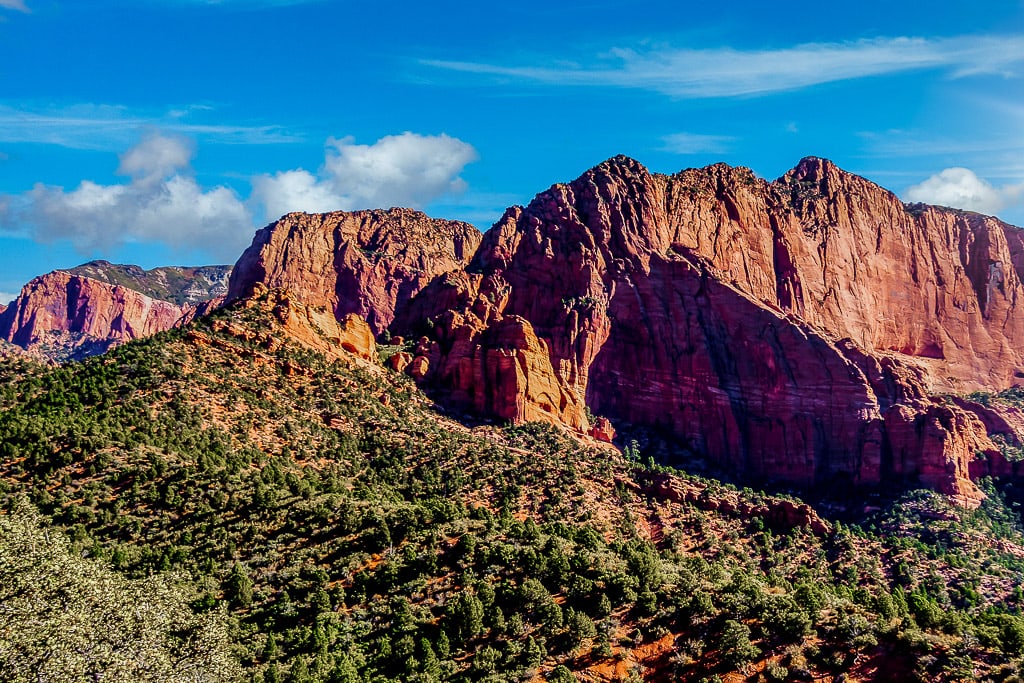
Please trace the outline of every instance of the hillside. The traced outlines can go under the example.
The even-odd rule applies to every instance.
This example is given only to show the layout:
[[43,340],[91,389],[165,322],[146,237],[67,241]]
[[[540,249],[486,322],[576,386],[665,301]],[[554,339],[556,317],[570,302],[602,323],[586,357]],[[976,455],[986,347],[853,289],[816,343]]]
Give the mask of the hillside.
[[[269,291],[175,330],[125,344],[100,357],[51,369],[15,356],[0,364],[0,475],[9,505],[24,495],[72,539],[72,548],[132,576],[181,571],[191,577],[199,613],[226,605],[235,624],[229,631],[246,674],[263,681],[508,680],[586,680],[739,680],[758,671],[770,681],[846,674],[848,681],[889,680],[1010,680],[1024,647],[1024,620],[1016,614],[1024,572],[1024,541],[1018,519],[994,487],[978,511],[960,510],[932,493],[917,492],[858,518],[863,527],[829,521],[802,504],[655,467],[639,445],[619,451],[581,442],[543,424],[468,427],[445,416],[408,379],[342,347],[336,332],[319,333],[314,313],[284,293]],[[379,347],[386,358],[399,347]]]

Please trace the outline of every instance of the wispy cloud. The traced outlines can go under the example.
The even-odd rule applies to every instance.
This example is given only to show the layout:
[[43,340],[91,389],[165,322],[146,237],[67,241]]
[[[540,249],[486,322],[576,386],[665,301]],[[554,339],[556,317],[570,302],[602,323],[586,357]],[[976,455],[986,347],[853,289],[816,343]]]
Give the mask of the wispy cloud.
[[998,128],[994,131],[986,131],[994,134],[983,137],[951,137],[913,131],[892,130],[880,133],[872,132],[862,132],[857,135],[864,141],[865,150],[869,155],[886,158],[910,156],[921,157],[986,155],[1024,151],[1024,136],[1002,133]]
[[279,7],[326,2],[329,0],[150,0],[150,2],[167,5],[190,6],[203,6],[244,9],[249,8]]
[[0,291],[0,305],[7,305],[16,298],[18,294],[10,292],[4,292]]
[[662,151],[683,155],[706,153],[721,153],[727,151],[729,144],[735,138],[728,136],[697,134],[682,132],[662,137]]
[[0,0],[0,8],[11,9],[27,13],[31,10],[25,5],[24,0]]
[[199,123],[188,119],[192,112],[207,109],[199,106],[173,110],[165,114],[150,115],[133,112],[125,107],[111,105],[79,104],[61,108],[39,109],[14,107],[0,104],[0,142],[17,143],[42,143],[77,149],[94,149],[105,150],[122,149],[145,130],[158,129],[179,134],[194,136],[206,141],[228,144],[278,144],[298,141],[302,138],[278,126],[253,126]]
[[929,69],[942,69],[951,77],[991,74],[1011,75],[1024,58],[1024,36],[1006,35],[1002,36],[966,36],[932,39],[904,37],[868,39],[841,43],[814,43],[770,50],[740,50],[728,47],[705,49],[658,47],[638,49],[614,48],[606,54],[579,61],[580,65],[556,66],[518,65],[465,61],[423,60],[425,65],[454,72],[494,77],[498,81],[511,79],[563,86],[599,86],[650,90],[680,98],[714,98],[761,95],[798,89],[831,82]]

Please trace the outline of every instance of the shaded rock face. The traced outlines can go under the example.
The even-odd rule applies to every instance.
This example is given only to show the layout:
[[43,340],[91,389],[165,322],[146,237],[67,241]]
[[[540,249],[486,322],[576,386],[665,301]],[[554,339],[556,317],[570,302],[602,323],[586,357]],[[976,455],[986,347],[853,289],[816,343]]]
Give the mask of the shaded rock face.
[[478,245],[482,236],[474,226],[465,223],[433,219],[411,209],[391,209],[310,215],[301,213],[289,214],[258,232],[251,246],[243,253],[232,273],[227,297],[228,301],[248,296],[255,284],[291,290],[308,305],[325,307],[339,317],[356,313],[366,320],[376,334],[388,327],[394,318],[396,307],[412,298],[437,275],[465,267]]
[[56,271],[34,279],[23,288],[19,296],[0,316],[0,338],[19,346],[56,360],[75,359],[103,352],[118,344],[166,330],[216,304],[207,302],[198,306],[182,305],[156,299],[124,286],[111,284],[65,271]]
[[[567,185],[555,185],[524,209],[511,209],[487,234],[466,272],[436,279],[394,320],[393,333],[427,333],[414,355],[428,360],[424,378],[448,393],[449,401],[505,419],[543,417],[587,431],[585,407],[618,421],[663,428],[693,452],[720,466],[751,477],[812,485],[835,480],[871,485],[889,481],[922,482],[972,504],[981,498],[968,476],[975,455],[996,450],[977,414],[930,399],[932,392],[1010,386],[1021,370],[1024,330],[1017,302],[1020,298],[1021,231],[989,217],[928,207],[905,207],[894,195],[821,159],[807,159],[773,184],[756,178],[747,170],[719,165],[670,176],[653,175],[636,162],[619,156]],[[515,343],[505,339],[509,319],[517,330]],[[505,381],[514,365],[524,378]]]

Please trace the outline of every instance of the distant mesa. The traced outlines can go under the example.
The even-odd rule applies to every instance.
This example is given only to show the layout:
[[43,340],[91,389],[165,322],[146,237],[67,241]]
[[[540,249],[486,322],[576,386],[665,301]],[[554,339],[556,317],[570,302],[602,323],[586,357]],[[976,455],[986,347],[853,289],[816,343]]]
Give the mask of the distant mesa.
[[208,300],[225,297],[232,266],[220,265],[195,267],[179,266],[166,266],[146,270],[134,265],[120,265],[101,260],[95,260],[65,271],[72,274],[86,277],[113,285],[120,285],[146,295],[153,299],[171,302],[180,305],[195,305]]
[[57,360],[73,360],[104,352],[116,345],[169,329],[219,305],[226,291],[231,268],[227,266],[185,267],[162,267],[146,271],[137,266],[112,264],[105,261],[93,261],[66,271],[60,270],[37,277],[23,287],[20,294],[0,315],[0,338],[32,352]]

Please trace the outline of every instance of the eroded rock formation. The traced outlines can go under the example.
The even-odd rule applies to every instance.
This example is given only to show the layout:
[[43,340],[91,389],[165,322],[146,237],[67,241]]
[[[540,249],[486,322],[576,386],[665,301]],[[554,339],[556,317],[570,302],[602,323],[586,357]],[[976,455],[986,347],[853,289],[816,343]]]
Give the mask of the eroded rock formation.
[[368,324],[359,315],[347,314],[339,320],[322,308],[310,306],[297,299],[287,290],[270,290],[256,283],[249,297],[235,304],[244,309],[258,307],[271,313],[275,319],[275,329],[266,331],[262,338],[255,337],[251,326],[234,323],[227,319],[217,319],[212,322],[213,330],[258,343],[274,351],[287,339],[332,358],[350,359],[351,355],[377,364],[376,340]]
[[[394,332],[426,331],[432,343],[427,379],[446,390],[451,400],[500,417],[525,419],[530,410],[586,431],[583,405],[615,421],[659,427],[714,464],[750,477],[813,484],[837,479],[865,485],[888,481],[919,481],[972,504],[980,496],[968,477],[975,455],[998,452],[976,413],[929,397],[936,392],[1010,386],[1020,371],[1024,321],[1017,307],[1021,286],[1012,245],[1020,243],[1020,231],[989,217],[929,207],[905,207],[894,195],[821,159],[807,159],[773,184],[756,178],[747,170],[718,165],[673,176],[653,175],[637,162],[619,156],[569,184],[553,186],[524,209],[511,209],[488,233],[466,273],[437,280],[394,322]],[[522,364],[545,389],[539,401],[523,390],[510,397],[491,376],[504,360],[487,352],[509,318],[527,323],[550,362]]]
[[229,284],[228,301],[247,296],[256,282],[270,288],[287,289],[301,296],[308,305],[325,307],[339,318],[350,313],[361,315],[378,334],[389,326],[400,303],[408,301],[437,275],[464,267],[475,251],[481,239],[480,232],[470,224],[429,218],[421,212],[405,209],[391,209],[321,214],[292,213],[259,231],[236,265]]

